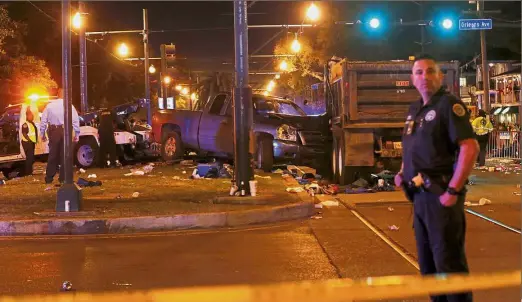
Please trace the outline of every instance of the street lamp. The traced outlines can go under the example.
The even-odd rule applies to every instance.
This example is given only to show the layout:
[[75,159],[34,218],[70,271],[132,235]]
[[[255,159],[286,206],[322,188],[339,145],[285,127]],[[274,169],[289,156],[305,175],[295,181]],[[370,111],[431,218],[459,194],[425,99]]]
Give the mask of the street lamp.
[[298,53],[300,51],[301,47],[301,46],[297,38],[297,36],[293,41],[291,45],[291,49],[294,53]]
[[176,85],[175,89],[178,91],[181,91],[182,90],[182,86],[180,85]]
[[284,60],[280,63],[279,68],[279,69],[283,71],[287,71],[288,69],[288,63]]
[[275,79],[280,79],[280,74],[276,74],[275,77]]
[[118,48],[118,54],[122,57],[127,57],[129,54],[129,50],[128,46],[124,43],[121,43]]
[[81,14],[82,13],[78,12],[73,16],[72,20],[72,24],[75,29],[80,29],[82,26],[82,19]]
[[186,95],[190,94],[189,93],[188,87],[187,89],[186,87],[181,90],[181,94]]
[[163,78],[163,82],[167,85],[169,85],[171,83],[172,79],[170,76],[166,76]]
[[309,6],[309,7],[306,14],[307,18],[311,20],[312,21],[316,21],[319,19],[319,15],[320,15],[318,7],[313,3]]
[[151,64],[148,70],[150,74],[154,74],[156,72],[156,68],[152,65]]

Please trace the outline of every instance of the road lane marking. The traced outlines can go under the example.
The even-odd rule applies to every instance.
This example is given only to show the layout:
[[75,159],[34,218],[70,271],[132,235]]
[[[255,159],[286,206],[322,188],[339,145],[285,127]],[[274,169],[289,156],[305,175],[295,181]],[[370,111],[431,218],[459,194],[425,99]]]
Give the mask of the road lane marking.
[[371,230],[380,238],[401,256],[413,266],[418,270],[420,270],[419,266],[416,260],[412,257],[406,253],[396,244],[375,227],[367,220],[363,217],[356,211],[352,209],[350,209],[350,210],[354,216],[355,216]]
[[465,209],[465,211],[471,214],[481,218],[483,219],[499,226],[507,229],[518,234],[521,234],[521,231],[515,228],[509,226],[501,222],[474,211],[469,209]]

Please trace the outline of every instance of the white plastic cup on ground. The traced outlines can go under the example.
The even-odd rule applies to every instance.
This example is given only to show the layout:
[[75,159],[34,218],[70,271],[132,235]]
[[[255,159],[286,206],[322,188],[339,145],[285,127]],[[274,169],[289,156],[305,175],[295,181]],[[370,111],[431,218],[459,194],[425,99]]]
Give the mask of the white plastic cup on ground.
[[256,196],[257,194],[257,183],[259,183],[255,180],[250,180],[252,181],[249,181],[250,190],[251,196]]

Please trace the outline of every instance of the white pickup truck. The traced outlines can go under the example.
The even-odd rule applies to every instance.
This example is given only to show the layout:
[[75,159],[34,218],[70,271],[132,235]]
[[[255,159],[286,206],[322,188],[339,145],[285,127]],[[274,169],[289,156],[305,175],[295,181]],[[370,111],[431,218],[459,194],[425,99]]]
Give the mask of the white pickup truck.
[[[0,117],[0,171],[7,177],[22,167],[26,157],[22,147],[20,139],[21,135],[21,128],[26,119],[26,111],[29,106],[34,114],[34,122],[39,129],[40,123],[40,117],[48,101],[39,101],[8,106]],[[75,164],[79,167],[88,168],[97,164],[97,152],[99,145],[98,129],[94,127],[97,123],[93,122],[96,117],[96,113],[93,113],[89,116],[94,119],[85,123],[81,115],[81,122],[79,142],[73,146],[75,154],[74,158]],[[152,148],[148,142],[150,138],[150,130],[146,129],[141,131],[130,131],[119,130],[115,131],[115,135],[116,143],[119,147],[119,155],[124,159],[132,159],[137,149],[141,149],[144,144],[148,148]],[[39,136],[35,149],[36,160],[45,161],[49,150],[47,140],[45,143]],[[151,152],[145,152],[149,156]],[[140,147],[136,146],[140,143]]]

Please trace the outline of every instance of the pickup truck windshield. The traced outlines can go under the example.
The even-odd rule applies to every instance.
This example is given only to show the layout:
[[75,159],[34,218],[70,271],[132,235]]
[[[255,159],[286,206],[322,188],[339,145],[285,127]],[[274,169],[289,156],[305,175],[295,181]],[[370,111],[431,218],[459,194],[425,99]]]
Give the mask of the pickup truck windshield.
[[306,114],[299,106],[292,102],[275,99],[267,99],[253,96],[254,105],[254,109],[257,114],[277,113],[278,114],[298,116],[306,116]]

